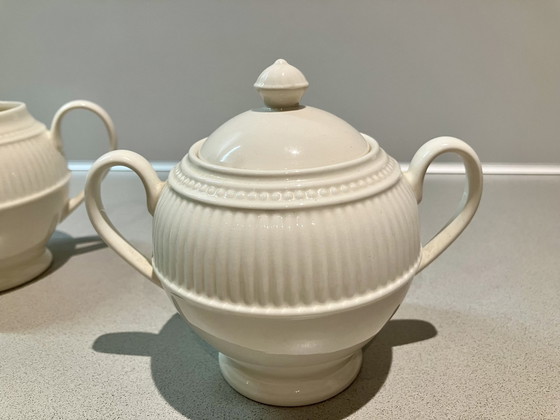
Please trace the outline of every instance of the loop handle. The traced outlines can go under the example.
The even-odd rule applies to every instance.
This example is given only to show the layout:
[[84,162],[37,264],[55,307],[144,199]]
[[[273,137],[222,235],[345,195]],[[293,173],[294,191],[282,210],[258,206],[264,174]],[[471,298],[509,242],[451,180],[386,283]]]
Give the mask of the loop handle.
[[142,254],[120,234],[109,219],[104,208],[101,196],[101,183],[110,169],[115,166],[124,166],[133,170],[140,178],[144,186],[147,197],[147,206],[149,213],[153,216],[159,198],[165,182],[161,181],[149,162],[140,155],[134,152],[125,150],[116,150],[105,154],[94,163],[87,177],[85,191],[85,202],[87,211],[92,224],[100,236],[113,250],[138,271],[157,285],[161,287],[160,281],[154,273],[151,261]]
[[483,187],[483,178],[480,160],[474,150],[467,143],[452,137],[440,137],[431,140],[424,144],[415,154],[408,169],[404,174],[405,178],[411,186],[415,194],[418,204],[422,199],[424,177],[429,166],[435,158],[444,153],[451,152],[458,154],[463,160],[466,171],[467,181],[463,195],[456,212],[446,225],[423,247],[421,260],[417,273],[422,270],[433,261],[462,233],[473,217],[480,203]]
[[[60,108],[55,115],[51,124],[51,136],[57,149],[62,153],[63,147],[61,136],[61,125],[63,117],[70,111],[76,109],[85,109],[90,111],[97,115],[103,122],[107,130],[109,137],[109,150],[115,150],[117,146],[117,138],[113,122],[108,113],[100,106],[92,102],[85,100],[76,100],[67,103]],[[67,201],[66,205],[63,210],[60,221],[62,221],[80,205],[84,199],[84,189],[75,196]]]

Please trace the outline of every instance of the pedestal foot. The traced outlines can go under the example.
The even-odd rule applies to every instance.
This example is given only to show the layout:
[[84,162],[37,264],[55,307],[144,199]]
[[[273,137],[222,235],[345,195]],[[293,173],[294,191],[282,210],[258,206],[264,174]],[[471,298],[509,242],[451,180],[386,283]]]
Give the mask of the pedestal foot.
[[228,357],[220,353],[219,360],[221,371],[225,379],[233,388],[246,397],[265,404],[284,406],[296,406],[312,404],[325,400],[341,392],[351,384],[358,374],[362,363],[362,351],[359,350],[348,357],[316,365],[280,367],[274,366],[262,366],[239,361]]
[[7,290],[20,285],[35,278],[48,269],[52,262],[53,257],[50,251],[46,247],[40,253],[35,252],[31,255],[28,253],[5,260],[0,261],[0,291]]

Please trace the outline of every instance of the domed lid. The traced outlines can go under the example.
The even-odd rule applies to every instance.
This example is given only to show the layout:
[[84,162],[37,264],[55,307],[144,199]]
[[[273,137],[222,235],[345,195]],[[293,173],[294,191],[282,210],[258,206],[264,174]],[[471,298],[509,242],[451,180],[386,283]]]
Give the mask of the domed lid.
[[343,120],[329,113],[316,108],[300,105],[300,101],[308,85],[306,78],[298,69],[279,58],[274,64],[263,71],[254,85],[264,101],[265,106],[245,112],[229,120],[213,132],[204,142],[199,152],[200,159],[207,163],[229,168],[253,170],[297,170],[314,168],[347,162],[364,156],[370,149],[370,145],[359,132]]

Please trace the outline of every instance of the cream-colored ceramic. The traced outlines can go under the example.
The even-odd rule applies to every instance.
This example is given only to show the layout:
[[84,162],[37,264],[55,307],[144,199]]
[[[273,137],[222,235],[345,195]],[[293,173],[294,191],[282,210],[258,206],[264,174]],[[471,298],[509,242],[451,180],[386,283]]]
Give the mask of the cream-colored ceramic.
[[116,148],[116,136],[111,118],[102,108],[91,102],[80,100],[68,103],[59,109],[53,120],[50,132],[46,127],[31,116],[23,102],[0,102],[0,291],[14,287],[34,278],[47,269],[51,263],[52,256],[46,245],[57,224],[71,213],[84,199],[83,191],[75,197],[68,199],[68,190],[70,175],[62,149],[61,136],[61,124],[63,117],[68,111],[78,108],[90,110],[100,117],[108,130],[111,150]]
[[[167,182],[161,182],[147,160],[132,151],[113,151],[100,158],[90,171],[86,185],[86,205],[91,221],[104,240],[126,261],[165,290],[181,314],[198,334],[220,351],[220,366],[225,379],[243,395],[264,403],[289,406],[309,404],[329,398],[346,388],[359,373],[363,345],[372,339],[398,308],[414,275],[430,263],[455,240],[475,214],[482,192],[481,165],[474,151],[458,138],[442,137],[429,141],[416,153],[407,172],[402,175],[398,163],[386,154],[372,138],[357,131],[344,121],[322,110],[298,104],[308,84],[301,72],[281,59],[262,73],[255,84],[267,106],[240,114],[191,147],[190,151],[171,172]],[[125,165],[141,176],[147,195],[147,208],[154,218],[153,231],[154,250],[152,261],[143,256],[116,231],[103,209],[99,186],[106,172],[115,165]],[[421,247],[417,204],[421,200],[424,175],[432,160],[444,152],[456,152],[464,161],[468,179],[464,198],[455,217],[426,245]]]

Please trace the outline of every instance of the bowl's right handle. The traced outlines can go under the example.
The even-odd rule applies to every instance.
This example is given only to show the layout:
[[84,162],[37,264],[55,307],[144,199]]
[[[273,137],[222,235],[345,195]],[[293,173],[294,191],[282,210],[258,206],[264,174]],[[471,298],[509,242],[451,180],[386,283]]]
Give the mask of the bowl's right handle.
[[483,178],[481,164],[475,151],[466,143],[453,137],[438,137],[427,142],[417,151],[412,160],[408,169],[404,174],[405,178],[412,187],[418,203],[422,201],[423,183],[426,172],[429,166],[435,158],[444,153],[451,152],[458,154],[462,159],[465,165],[467,180],[464,193],[457,210],[455,214],[450,220],[422,249],[422,255],[418,273],[434,260],[459,236],[469,223],[474,215],[481,200],[483,185]]
[[148,210],[152,216],[165,182],[161,181],[148,161],[140,155],[134,152],[126,150],[115,150],[107,153],[99,158],[93,165],[88,174],[85,189],[85,202],[87,211],[92,224],[103,240],[120,256],[137,270],[157,285],[161,287],[160,281],[154,273],[152,263],[124,238],[113,225],[107,215],[101,197],[101,183],[109,170],[115,166],[124,166],[133,170],[140,177],[146,192]]

